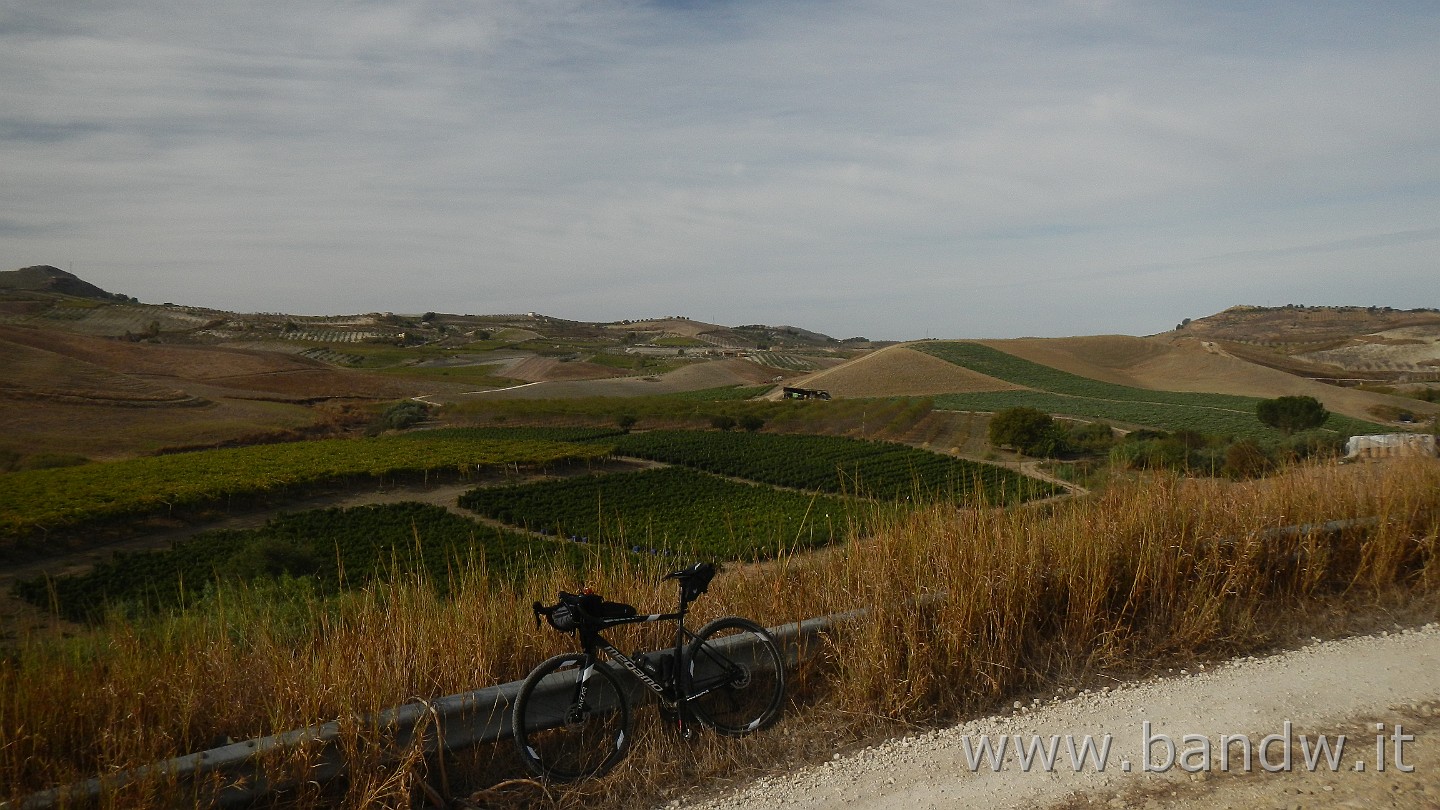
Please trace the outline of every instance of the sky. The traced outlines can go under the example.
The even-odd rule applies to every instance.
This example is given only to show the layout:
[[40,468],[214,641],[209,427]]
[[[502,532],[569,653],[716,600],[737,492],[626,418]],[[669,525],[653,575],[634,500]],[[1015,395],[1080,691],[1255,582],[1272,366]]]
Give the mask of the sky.
[[50,263],[115,293],[228,310],[324,314],[378,311],[480,314],[529,312],[593,321],[677,315],[728,325],[764,323],[874,339],[1152,334],[1237,304],[1440,307],[1440,3],[1422,2],[1034,0],[434,0],[193,2],[189,0],[0,0],[0,270]]

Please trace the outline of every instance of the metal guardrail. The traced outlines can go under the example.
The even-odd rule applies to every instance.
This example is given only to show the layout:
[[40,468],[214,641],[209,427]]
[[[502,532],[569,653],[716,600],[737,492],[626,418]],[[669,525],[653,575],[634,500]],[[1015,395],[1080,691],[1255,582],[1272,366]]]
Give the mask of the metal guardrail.
[[[337,720],[279,734],[240,742],[33,794],[19,803],[18,810],[38,810],[95,803],[109,790],[157,777],[172,781],[198,782],[219,776],[221,786],[210,796],[198,797],[197,805],[208,803],[224,808],[249,806],[266,795],[294,787],[293,781],[267,774],[265,758],[308,747],[318,748],[303,781],[323,783],[342,774],[347,766],[338,744],[343,728]],[[511,708],[523,681],[516,681],[469,692],[394,707],[359,721],[362,727],[387,733],[397,750],[411,750],[418,745],[426,754],[454,750],[512,737]],[[820,648],[819,637],[834,627],[860,617],[865,611],[850,611],[768,629],[781,648],[787,668],[792,669],[815,656]],[[636,705],[653,700],[653,693],[635,678],[620,677],[628,698]],[[658,652],[645,655],[655,661],[663,654]],[[737,636],[733,642],[745,643],[747,637]]]

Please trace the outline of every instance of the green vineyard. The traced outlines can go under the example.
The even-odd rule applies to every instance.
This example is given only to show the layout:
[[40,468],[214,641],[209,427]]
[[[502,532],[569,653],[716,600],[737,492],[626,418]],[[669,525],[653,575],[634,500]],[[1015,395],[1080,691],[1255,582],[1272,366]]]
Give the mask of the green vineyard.
[[1055,494],[1056,487],[1000,467],[950,457],[899,444],[860,440],[834,436],[684,431],[647,431],[615,439],[615,453],[690,467],[704,471],[785,487],[891,500],[909,497],[919,500],[939,499],[963,502],[1009,503]]
[[56,469],[25,471],[0,476],[0,538],[21,536],[35,531],[138,516],[164,510],[224,501],[228,497],[256,495],[342,479],[444,471],[463,472],[507,464],[539,465],[604,457],[610,447],[537,440],[500,440],[422,431],[410,434],[363,439],[333,439],[202,451]]
[[434,506],[414,502],[340,509],[328,509],[281,515],[256,530],[207,532],[165,550],[118,554],[83,575],[23,580],[15,585],[15,594],[45,609],[54,605],[62,616],[75,621],[94,621],[118,603],[143,611],[182,606],[204,595],[218,579],[241,581],[284,574],[312,579],[326,592],[362,584],[397,573],[423,572],[443,589],[451,571],[483,564],[491,576],[511,577],[533,560],[552,560],[559,555],[577,565],[595,551],[483,525]]
[[621,429],[612,427],[545,427],[523,426],[486,426],[472,427],[441,428],[421,431],[405,435],[431,441],[443,439],[458,439],[515,442],[532,441],[605,444],[604,440],[625,435]]
[[[1259,398],[1222,394],[1161,391],[1137,388],[1094,380],[1035,363],[977,343],[961,342],[934,342],[916,346],[922,351],[969,369],[1035,390],[941,395],[935,398],[935,407],[948,410],[996,411],[1011,407],[1026,406],[1054,413],[1129,423],[1167,430],[1193,430],[1204,434],[1256,438],[1278,438],[1281,433],[1260,423],[1255,415]],[[1385,431],[1384,426],[1332,413],[1324,427],[1345,435],[1351,435]]]
[[460,497],[460,506],[504,523],[584,543],[599,543],[646,553],[704,554],[726,559],[745,559],[771,556],[783,550],[824,545],[843,539],[853,522],[874,511],[875,506],[839,497],[778,490],[765,486],[741,483],[679,467],[472,490]]

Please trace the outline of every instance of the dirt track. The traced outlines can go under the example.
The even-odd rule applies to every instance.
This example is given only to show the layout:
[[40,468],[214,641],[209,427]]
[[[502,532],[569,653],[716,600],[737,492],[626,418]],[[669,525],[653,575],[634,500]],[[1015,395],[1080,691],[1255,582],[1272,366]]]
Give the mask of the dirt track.
[[[1440,633],[1440,624],[1419,629],[1320,643],[1264,659],[1245,658],[1174,676],[1038,702],[1014,712],[867,748],[792,774],[770,778],[695,805],[713,810],[761,807],[918,809],[972,807],[1122,808],[1127,807],[1440,807]],[[982,735],[997,745],[1004,735],[1013,747],[1016,738],[1059,736],[1059,754],[1050,773],[1036,763],[1025,773],[1011,750],[1001,772],[993,772],[983,755],[975,772],[968,767],[966,741],[974,752]],[[1219,744],[1222,735],[1247,735],[1256,755],[1268,734],[1282,735],[1264,748],[1271,766],[1283,766],[1283,735],[1290,722],[1290,767],[1271,772],[1254,759],[1248,773],[1243,771],[1240,743],[1231,745],[1229,767],[1221,768]],[[1099,746],[1107,733],[1112,741],[1106,770],[1097,773],[1093,757],[1079,773],[1072,767],[1064,740],[1072,739],[1082,751],[1085,734]],[[1333,746],[1338,732],[1347,734],[1347,744],[1335,770],[1322,758],[1315,773],[1306,768],[1305,745],[1314,753],[1318,735],[1326,734]],[[1192,774],[1175,765],[1158,772],[1170,755],[1159,735],[1173,739],[1177,754],[1201,747],[1189,734],[1202,735],[1212,746],[1208,760],[1198,754],[1178,760],[1197,771]],[[1145,721],[1150,723],[1150,772],[1144,772]],[[1383,738],[1385,770],[1377,769],[1377,735]]]

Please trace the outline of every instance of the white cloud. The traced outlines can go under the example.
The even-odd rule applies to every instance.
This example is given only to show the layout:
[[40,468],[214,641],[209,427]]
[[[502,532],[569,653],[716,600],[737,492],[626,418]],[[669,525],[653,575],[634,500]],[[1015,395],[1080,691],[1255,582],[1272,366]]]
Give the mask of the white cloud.
[[[1218,11],[1188,4],[1109,2],[836,3],[438,2],[270,3],[215,7],[144,0],[110,8],[64,0],[1,14],[0,178],[8,206],[0,233],[6,265],[73,262],[83,278],[133,295],[225,307],[330,312],[363,309],[546,310],[573,317],[613,318],[676,310],[733,323],[766,320],[873,337],[1160,330],[1212,299],[1218,308],[1293,288],[1296,300],[1364,291],[1390,306],[1435,306],[1434,295],[1410,282],[1434,267],[1436,241],[1365,242],[1323,253],[1273,249],[1432,227],[1440,200],[1439,12],[1424,3],[1363,10],[1291,2]],[[1365,285],[1318,284],[1318,270],[1340,276],[1367,268]]]

